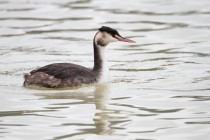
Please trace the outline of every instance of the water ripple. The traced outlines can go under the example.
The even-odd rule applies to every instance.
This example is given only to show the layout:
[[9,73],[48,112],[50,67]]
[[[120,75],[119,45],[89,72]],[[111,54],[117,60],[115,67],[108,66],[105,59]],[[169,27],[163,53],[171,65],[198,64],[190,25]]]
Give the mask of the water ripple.
[[[210,81],[210,59],[209,38],[210,20],[209,0],[189,0],[181,1],[177,0],[167,1],[163,0],[141,1],[134,0],[126,1],[114,0],[110,1],[86,0],[63,0],[59,1],[51,0],[24,0],[20,1],[2,0],[0,4],[0,99],[1,106],[0,111],[0,139],[29,139],[29,136],[39,140],[46,139],[131,139],[153,140],[157,139],[166,140],[179,138],[179,140],[194,139],[209,140],[210,116],[209,112],[210,103],[209,89]],[[96,31],[100,26],[109,26],[117,29],[119,33],[138,42],[134,44],[124,43],[110,43],[107,50],[107,57],[110,66],[111,80],[110,84],[100,84],[74,88],[49,90],[45,88],[36,87],[26,88],[22,87],[23,79],[23,73],[27,73],[35,68],[52,63],[66,62],[75,63],[88,67],[93,66],[92,40]]]

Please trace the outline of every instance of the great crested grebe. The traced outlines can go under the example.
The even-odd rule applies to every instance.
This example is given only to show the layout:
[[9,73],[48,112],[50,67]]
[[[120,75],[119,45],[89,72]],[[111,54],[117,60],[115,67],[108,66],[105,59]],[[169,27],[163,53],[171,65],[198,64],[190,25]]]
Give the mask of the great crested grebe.
[[105,55],[105,50],[107,45],[111,42],[120,41],[134,43],[134,41],[125,38],[120,35],[117,30],[114,29],[109,27],[103,26],[98,30],[98,31],[95,36],[93,41],[94,53],[94,67],[91,69],[78,65],[69,63],[58,63],[50,64],[32,71],[28,74],[25,74],[24,77],[25,81],[24,82],[24,86],[31,85],[35,85],[43,87],[52,88],[62,88],[67,87],[80,86],[86,84],[100,83],[104,83],[108,82],[109,78],[109,69],[107,63],[107,61]]

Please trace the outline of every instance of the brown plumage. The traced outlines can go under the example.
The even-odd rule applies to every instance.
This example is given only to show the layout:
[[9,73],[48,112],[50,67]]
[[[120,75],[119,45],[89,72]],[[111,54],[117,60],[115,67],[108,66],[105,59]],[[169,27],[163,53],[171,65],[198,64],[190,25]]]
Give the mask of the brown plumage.
[[[71,86],[80,86],[83,84],[95,83],[97,80],[97,78],[95,75],[98,73],[97,71],[93,72],[89,69],[78,65],[67,63],[54,63],[56,64],[51,64],[40,68],[36,70],[31,71],[30,74],[26,74],[25,76],[25,80],[24,85],[29,85],[33,84],[50,88],[59,88]],[[96,78],[92,78],[95,77],[96,77]]]

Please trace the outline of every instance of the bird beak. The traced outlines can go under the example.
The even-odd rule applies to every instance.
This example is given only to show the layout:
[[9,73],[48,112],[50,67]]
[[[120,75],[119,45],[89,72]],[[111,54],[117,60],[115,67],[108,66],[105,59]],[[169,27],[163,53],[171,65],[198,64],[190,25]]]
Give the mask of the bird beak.
[[121,36],[115,35],[114,37],[119,41],[133,43],[135,43],[135,41],[122,37]]

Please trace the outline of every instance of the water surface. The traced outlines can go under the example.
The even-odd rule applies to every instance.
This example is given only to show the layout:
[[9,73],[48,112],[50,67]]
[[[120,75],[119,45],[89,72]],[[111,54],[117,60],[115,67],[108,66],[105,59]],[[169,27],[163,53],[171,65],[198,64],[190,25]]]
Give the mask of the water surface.
[[[127,1],[119,0],[30,0],[1,0],[0,5],[0,129],[0,139],[8,140],[33,139],[39,140],[66,139],[87,139],[114,140],[118,139],[133,140],[208,140],[210,136],[210,40],[210,0],[131,0]],[[105,25],[115,28],[123,35],[136,41],[136,44],[116,43],[109,44],[107,52],[111,73],[111,82],[107,84],[95,85],[65,90],[45,90],[27,89],[22,86],[24,73],[36,68],[50,63],[65,62],[76,63],[91,68],[93,64],[92,49],[92,39],[98,28]]]

